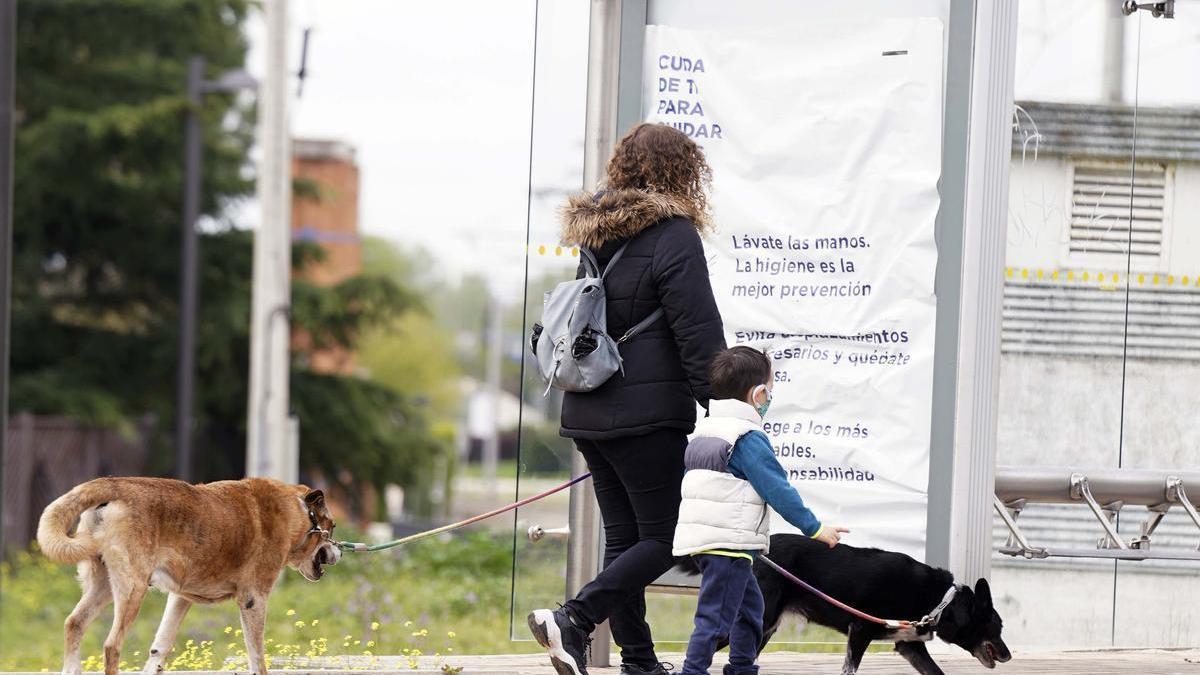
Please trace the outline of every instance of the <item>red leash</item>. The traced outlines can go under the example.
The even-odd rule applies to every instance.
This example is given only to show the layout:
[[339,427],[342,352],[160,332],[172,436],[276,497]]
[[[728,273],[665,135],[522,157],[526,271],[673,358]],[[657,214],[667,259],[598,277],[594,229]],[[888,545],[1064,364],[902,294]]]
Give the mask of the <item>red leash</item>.
[[426,538],[461,528],[479,521],[499,515],[545,498],[570,487],[587,479],[592,475],[588,472],[540,493],[496,509],[461,521],[392,541],[373,545],[363,543],[342,541],[336,542],[340,549],[349,552],[376,552],[405,545]]
[[[352,542],[336,542],[340,548],[349,552],[375,552],[400,546],[442,533],[454,530],[509,511],[545,498],[590,478],[591,473],[585,473],[566,482],[535,495],[485,513],[461,521],[392,541],[374,545]],[[928,617],[917,622],[902,620],[887,620],[876,617],[856,609],[823,592],[792,574],[765,555],[760,555],[759,559],[791,582],[812,593],[832,605],[858,618],[894,629],[917,627],[931,623]]]
[[832,605],[858,618],[894,629],[908,628],[920,625],[921,623],[903,620],[887,620],[876,617],[856,609],[836,599],[797,577],[764,555],[759,555],[758,559],[762,561],[785,578],[817,596]]

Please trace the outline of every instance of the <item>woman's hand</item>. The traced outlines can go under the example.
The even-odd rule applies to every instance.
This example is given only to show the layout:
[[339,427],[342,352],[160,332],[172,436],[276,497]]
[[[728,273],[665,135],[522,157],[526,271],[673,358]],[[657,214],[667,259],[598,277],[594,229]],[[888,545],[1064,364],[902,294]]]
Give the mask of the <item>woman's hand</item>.
[[830,548],[835,547],[840,541],[841,535],[850,532],[848,528],[836,526],[834,527],[826,527],[822,529],[814,539],[826,544]]

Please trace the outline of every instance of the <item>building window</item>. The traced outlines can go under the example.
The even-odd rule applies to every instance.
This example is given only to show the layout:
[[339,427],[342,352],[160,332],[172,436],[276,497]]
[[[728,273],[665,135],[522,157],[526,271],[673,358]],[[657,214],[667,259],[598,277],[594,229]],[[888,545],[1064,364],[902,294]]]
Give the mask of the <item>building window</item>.
[[1174,172],[1163,163],[1138,163],[1134,175],[1131,206],[1130,168],[1128,163],[1077,162],[1073,166],[1067,261],[1069,265],[1124,269],[1127,253],[1132,255],[1132,265],[1135,269],[1158,270],[1164,265]]

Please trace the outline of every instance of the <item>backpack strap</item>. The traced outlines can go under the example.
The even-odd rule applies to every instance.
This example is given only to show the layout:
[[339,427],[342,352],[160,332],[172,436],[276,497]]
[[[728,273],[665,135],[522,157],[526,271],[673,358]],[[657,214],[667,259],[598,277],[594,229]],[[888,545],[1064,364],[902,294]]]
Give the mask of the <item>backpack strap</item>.
[[665,316],[665,308],[660,307],[644,319],[629,329],[622,337],[617,340],[617,344],[622,344],[642,332],[651,325]]
[[606,266],[602,274],[600,275],[602,279],[607,277],[607,275],[614,267],[623,255],[629,244],[627,241],[626,244],[622,245],[614,254]]
[[585,265],[585,271],[589,276],[604,279],[623,255],[628,245],[628,242],[618,249],[601,272],[596,255],[589,249],[585,247],[580,247],[581,256]]
[[596,278],[601,278],[601,272],[596,258],[593,252],[587,248],[581,246],[580,251],[584,266],[584,270],[587,277]]
[[[579,247],[589,273],[594,272],[603,281],[621,258],[630,243],[626,241],[614,254],[601,273],[599,270],[599,266],[595,256],[591,251],[584,247]],[[628,341],[665,316],[665,308],[660,307],[640,322],[629,329],[622,337],[617,340],[618,345]]]

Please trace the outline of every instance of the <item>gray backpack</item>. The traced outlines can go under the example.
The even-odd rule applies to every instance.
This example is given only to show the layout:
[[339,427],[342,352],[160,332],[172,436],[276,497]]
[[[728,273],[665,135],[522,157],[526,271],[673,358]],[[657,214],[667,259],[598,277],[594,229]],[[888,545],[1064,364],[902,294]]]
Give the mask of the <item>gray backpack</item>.
[[530,342],[540,373],[547,382],[546,395],[552,387],[569,392],[587,392],[598,388],[619,370],[624,373],[618,345],[634,337],[662,317],[666,311],[661,307],[615,340],[607,332],[604,280],[623,255],[628,243],[617,251],[601,273],[594,254],[586,248],[580,249],[585,275],[580,279],[563,282],[545,294],[542,322],[534,325]]

